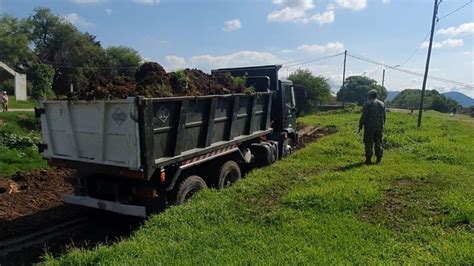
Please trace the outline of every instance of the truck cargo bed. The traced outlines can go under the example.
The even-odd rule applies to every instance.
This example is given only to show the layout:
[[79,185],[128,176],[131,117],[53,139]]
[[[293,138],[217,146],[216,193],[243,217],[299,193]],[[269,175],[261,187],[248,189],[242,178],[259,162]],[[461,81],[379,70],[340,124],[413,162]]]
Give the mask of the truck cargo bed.
[[272,91],[253,94],[239,94],[190,97],[148,98],[141,97],[112,101],[45,101],[41,103],[41,122],[44,147],[44,157],[48,159],[57,159],[111,166],[117,166],[144,172],[145,177],[150,178],[158,168],[218,150],[222,150],[271,132],[270,119]]

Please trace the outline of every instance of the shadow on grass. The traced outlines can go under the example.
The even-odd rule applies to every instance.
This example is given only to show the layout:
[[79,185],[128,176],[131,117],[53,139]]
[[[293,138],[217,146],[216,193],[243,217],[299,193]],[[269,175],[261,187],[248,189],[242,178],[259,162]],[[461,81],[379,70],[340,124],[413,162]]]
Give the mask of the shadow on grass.
[[337,171],[347,171],[357,168],[364,166],[366,164],[363,162],[357,162],[359,163],[354,163],[349,165],[340,167],[335,170]]

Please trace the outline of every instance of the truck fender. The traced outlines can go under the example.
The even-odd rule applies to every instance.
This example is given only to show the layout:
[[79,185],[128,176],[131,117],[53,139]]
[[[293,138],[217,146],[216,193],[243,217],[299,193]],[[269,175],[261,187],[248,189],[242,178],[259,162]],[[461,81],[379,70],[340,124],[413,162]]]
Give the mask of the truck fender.
[[295,129],[293,128],[284,128],[283,131],[287,133],[289,138],[291,138],[293,142],[293,145],[296,146],[298,142],[298,135]]

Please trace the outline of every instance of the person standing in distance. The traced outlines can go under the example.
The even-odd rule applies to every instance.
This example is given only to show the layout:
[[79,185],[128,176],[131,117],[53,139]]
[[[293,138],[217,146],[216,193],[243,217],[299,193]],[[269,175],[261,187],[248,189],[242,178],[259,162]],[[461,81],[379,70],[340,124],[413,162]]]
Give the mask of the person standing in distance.
[[365,147],[366,164],[371,164],[371,158],[375,149],[376,160],[376,164],[380,164],[383,156],[383,151],[382,142],[384,126],[386,118],[386,114],[384,102],[377,99],[377,90],[370,90],[368,93],[368,99],[365,103],[363,107],[361,116],[359,122],[359,132],[364,128],[364,136],[363,140]]
[[8,110],[8,100],[9,102],[8,96],[6,91],[4,91],[2,96],[1,99],[3,107],[3,112],[7,112]]

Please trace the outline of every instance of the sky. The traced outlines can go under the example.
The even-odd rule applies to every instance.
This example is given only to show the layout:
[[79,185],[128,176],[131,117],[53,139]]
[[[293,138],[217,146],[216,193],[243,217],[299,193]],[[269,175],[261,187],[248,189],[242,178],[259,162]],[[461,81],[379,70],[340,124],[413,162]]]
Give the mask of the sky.
[[[368,63],[352,57],[362,58],[386,65],[385,87],[391,91],[422,87],[422,77],[393,70],[397,68],[423,74],[426,60],[428,35],[430,30],[434,1],[428,0],[119,0],[0,0],[0,12],[19,17],[32,16],[36,7],[47,7],[80,29],[94,34],[104,47],[122,45],[136,49],[144,59],[158,62],[170,71],[186,67],[202,69],[207,72],[215,68],[273,64],[283,64],[280,74],[284,78],[299,68],[308,69],[317,75],[321,75],[329,79],[334,91],[341,85],[345,49],[351,56],[347,57],[346,76],[365,75],[381,83],[383,66]],[[469,84],[474,84],[474,41],[474,3],[470,0],[443,0],[439,7],[429,75]],[[428,79],[427,88],[444,92],[454,90],[474,97],[474,88]],[[449,15],[453,11],[468,2],[472,3]],[[313,59],[317,60],[306,64],[295,64]],[[316,59],[342,54],[322,60]]]

